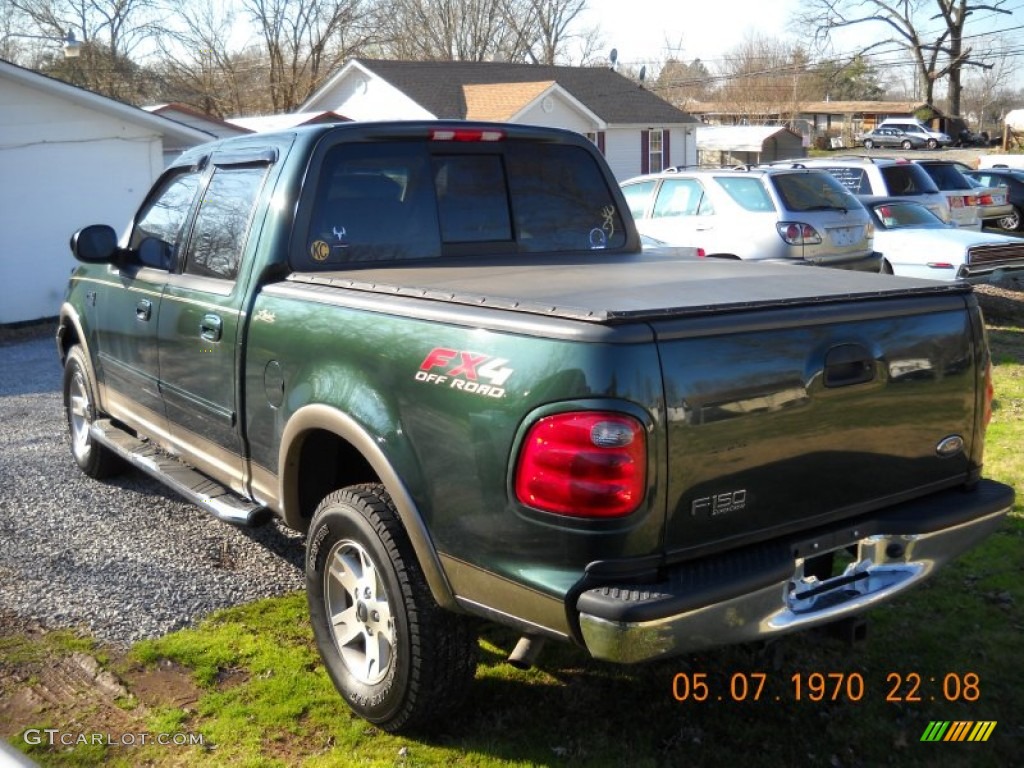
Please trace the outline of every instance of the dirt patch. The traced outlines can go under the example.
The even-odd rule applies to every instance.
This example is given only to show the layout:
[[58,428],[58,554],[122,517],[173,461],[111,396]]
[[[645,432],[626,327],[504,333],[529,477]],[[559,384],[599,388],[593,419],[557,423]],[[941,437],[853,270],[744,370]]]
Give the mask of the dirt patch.
[[[153,710],[165,708],[191,710],[201,693],[187,669],[166,661],[150,668],[132,665],[122,650],[102,646],[92,651],[20,653],[16,649],[0,658],[0,737],[16,745],[26,729],[56,729],[58,739],[99,738],[119,744],[121,739],[148,732],[147,720]],[[0,641],[16,638],[20,648],[47,646],[49,633],[37,625],[8,621],[5,617],[0,632]],[[31,732],[45,743],[49,736]]]

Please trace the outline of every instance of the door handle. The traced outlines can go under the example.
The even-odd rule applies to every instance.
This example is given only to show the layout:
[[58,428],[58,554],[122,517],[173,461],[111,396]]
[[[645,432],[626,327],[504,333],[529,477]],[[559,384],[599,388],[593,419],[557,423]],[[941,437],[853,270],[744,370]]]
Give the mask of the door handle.
[[208,314],[202,317],[200,325],[200,335],[203,340],[212,342],[216,342],[221,339],[223,327],[222,319],[218,316],[214,314]]
[[136,306],[136,318],[140,321],[147,322],[151,319],[152,311],[152,303],[146,299],[141,299]]

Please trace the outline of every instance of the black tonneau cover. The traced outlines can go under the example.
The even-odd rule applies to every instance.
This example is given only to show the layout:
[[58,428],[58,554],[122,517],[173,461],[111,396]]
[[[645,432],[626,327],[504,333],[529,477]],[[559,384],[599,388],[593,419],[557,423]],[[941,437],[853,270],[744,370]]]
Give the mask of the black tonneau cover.
[[519,256],[515,263],[499,258],[420,263],[390,263],[384,267],[363,267],[346,271],[291,274],[289,281],[336,287],[379,294],[415,297],[476,307],[485,307],[602,323],[628,322],[773,307],[880,299],[914,295],[932,295],[970,292],[969,285],[903,278],[807,266],[755,263],[710,259],[669,259],[629,254],[605,254],[601,256],[524,259]]

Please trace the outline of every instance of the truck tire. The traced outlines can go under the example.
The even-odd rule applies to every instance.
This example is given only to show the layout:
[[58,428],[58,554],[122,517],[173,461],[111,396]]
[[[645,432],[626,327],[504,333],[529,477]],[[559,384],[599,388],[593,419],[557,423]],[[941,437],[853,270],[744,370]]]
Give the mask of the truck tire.
[[329,494],[316,509],[307,537],[306,580],[311,623],[324,665],[337,690],[356,713],[387,732],[410,731],[445,714],[459,703],[476,671],[476,639],[468,618],[441,609],[434,600],[390,498],[381,485],[359,485]]
[[62,387],[65,412],[69,433],[71,452],[77,464],[86,475],[96,479],[108,477],[123,471],[125,464],[119,457],[104,446],[93,441],[88,431],[96,417],[96,397],[87,357],[79,344],[68,351],[64,367]]

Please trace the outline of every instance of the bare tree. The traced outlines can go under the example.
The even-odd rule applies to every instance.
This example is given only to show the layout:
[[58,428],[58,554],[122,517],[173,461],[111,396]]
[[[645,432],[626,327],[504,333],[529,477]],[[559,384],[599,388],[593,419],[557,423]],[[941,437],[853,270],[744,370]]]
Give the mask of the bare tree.
[[[388,37],[383,51],[386,56],[408,60],[472,61],[499,60],[524,60],[530,43],[521,31],[527,27],[530,0],[396,0],[381,11],[387,16],[380,21]],[[516,16],[517,23],[509,24],[510,15]]]
[[[132,57],[142,42],[156,33],[159,17],[155,0],[7,0],[8,11],[19,32],[52,41],[49,45],[37,46],[32,66],[48,74],[112,97],[134,102],[147,85],[144,71]],[[79,58],[69,61],[64,60],[57,45],[70,31],[82,45]]]
[[506,22],[513,28],[528,60],[534,63],[553,65],[567,55],[566,47],[572,40],[586,37],[587,31],[576,34],[570,32],[573,23],[587,7],[587,0],[527,0],[523,2],[516,0],[506,0],[503,4]]
[[801,102],[818,96],[816,78],[805,52],[800,48],[774,38],[752,34],[741,44],[725,55],[718,76],[721,83],[718,93],[718,100],[724,103],[730,111],[752,120],[761,120],[773,115],[792,119],[798,111]]
[[375,39],[367,3],[362,0],[305,0],[299,4],[292,0],[240,0],[241,10],[255,26],[268,61],[267,83],[273,112],[287,112],[301,104],[346,58],[358,54]]
[[989,127],[995,128],[1002,120],[998,109],[992,109],[999,104],[1001,96],[1005,94],[1007,86],[1012,82],[1015,72],[1014,64],[1009,52],[1016,48],[1016,44],[997,35],[978,40],[979,47],[983,47],[992,58],[992,65],[986,68],[973,70],[965,77],[962,89],[962,105],[966,113],[973,113],[977,120],[977,130],[984,130]]
[[[833,31],[859,25],[871,24],[888,26],[889,35],[862,48],[861,52],[866,53],[881,46],[896,44],[907,51],[913,60],[924,101],[933,103],[936,82],[949,77],[949,110],[954,115],[960,112],[961,72],[966,65],[985,65],[970,58],[973,48],[964,45],[964,33],[969,17],[981,11],[1010,14],[1003,6],[1008,0],[995,0],[991,3],[973,2],[969,0],[813,0],[805,0],[799,21],[814,27],[816,39],[822,43],[828,43]],[[944,23],[938,33],[928,33],[929,23],[939,19]]]
[[712,97],[717,86],[717,80],[706,66],[698,57],[688,63],[680,60],[670,59],[662,66],[654,87],[660,97],[683,110],[692,109],[695,103],[706,101]]
[[163,83],[163,96],[170,100],[188,103],[207,113],[220,117],[245,114],[256,114],[271,110],[266,88],[259,88],[264,62],[254,50],[247,53],[230,50],[229,41],[237,20],[236,10],[215,0],[194,0],[180,9],[176,26],[160,39],[161,59],[157,66]]

